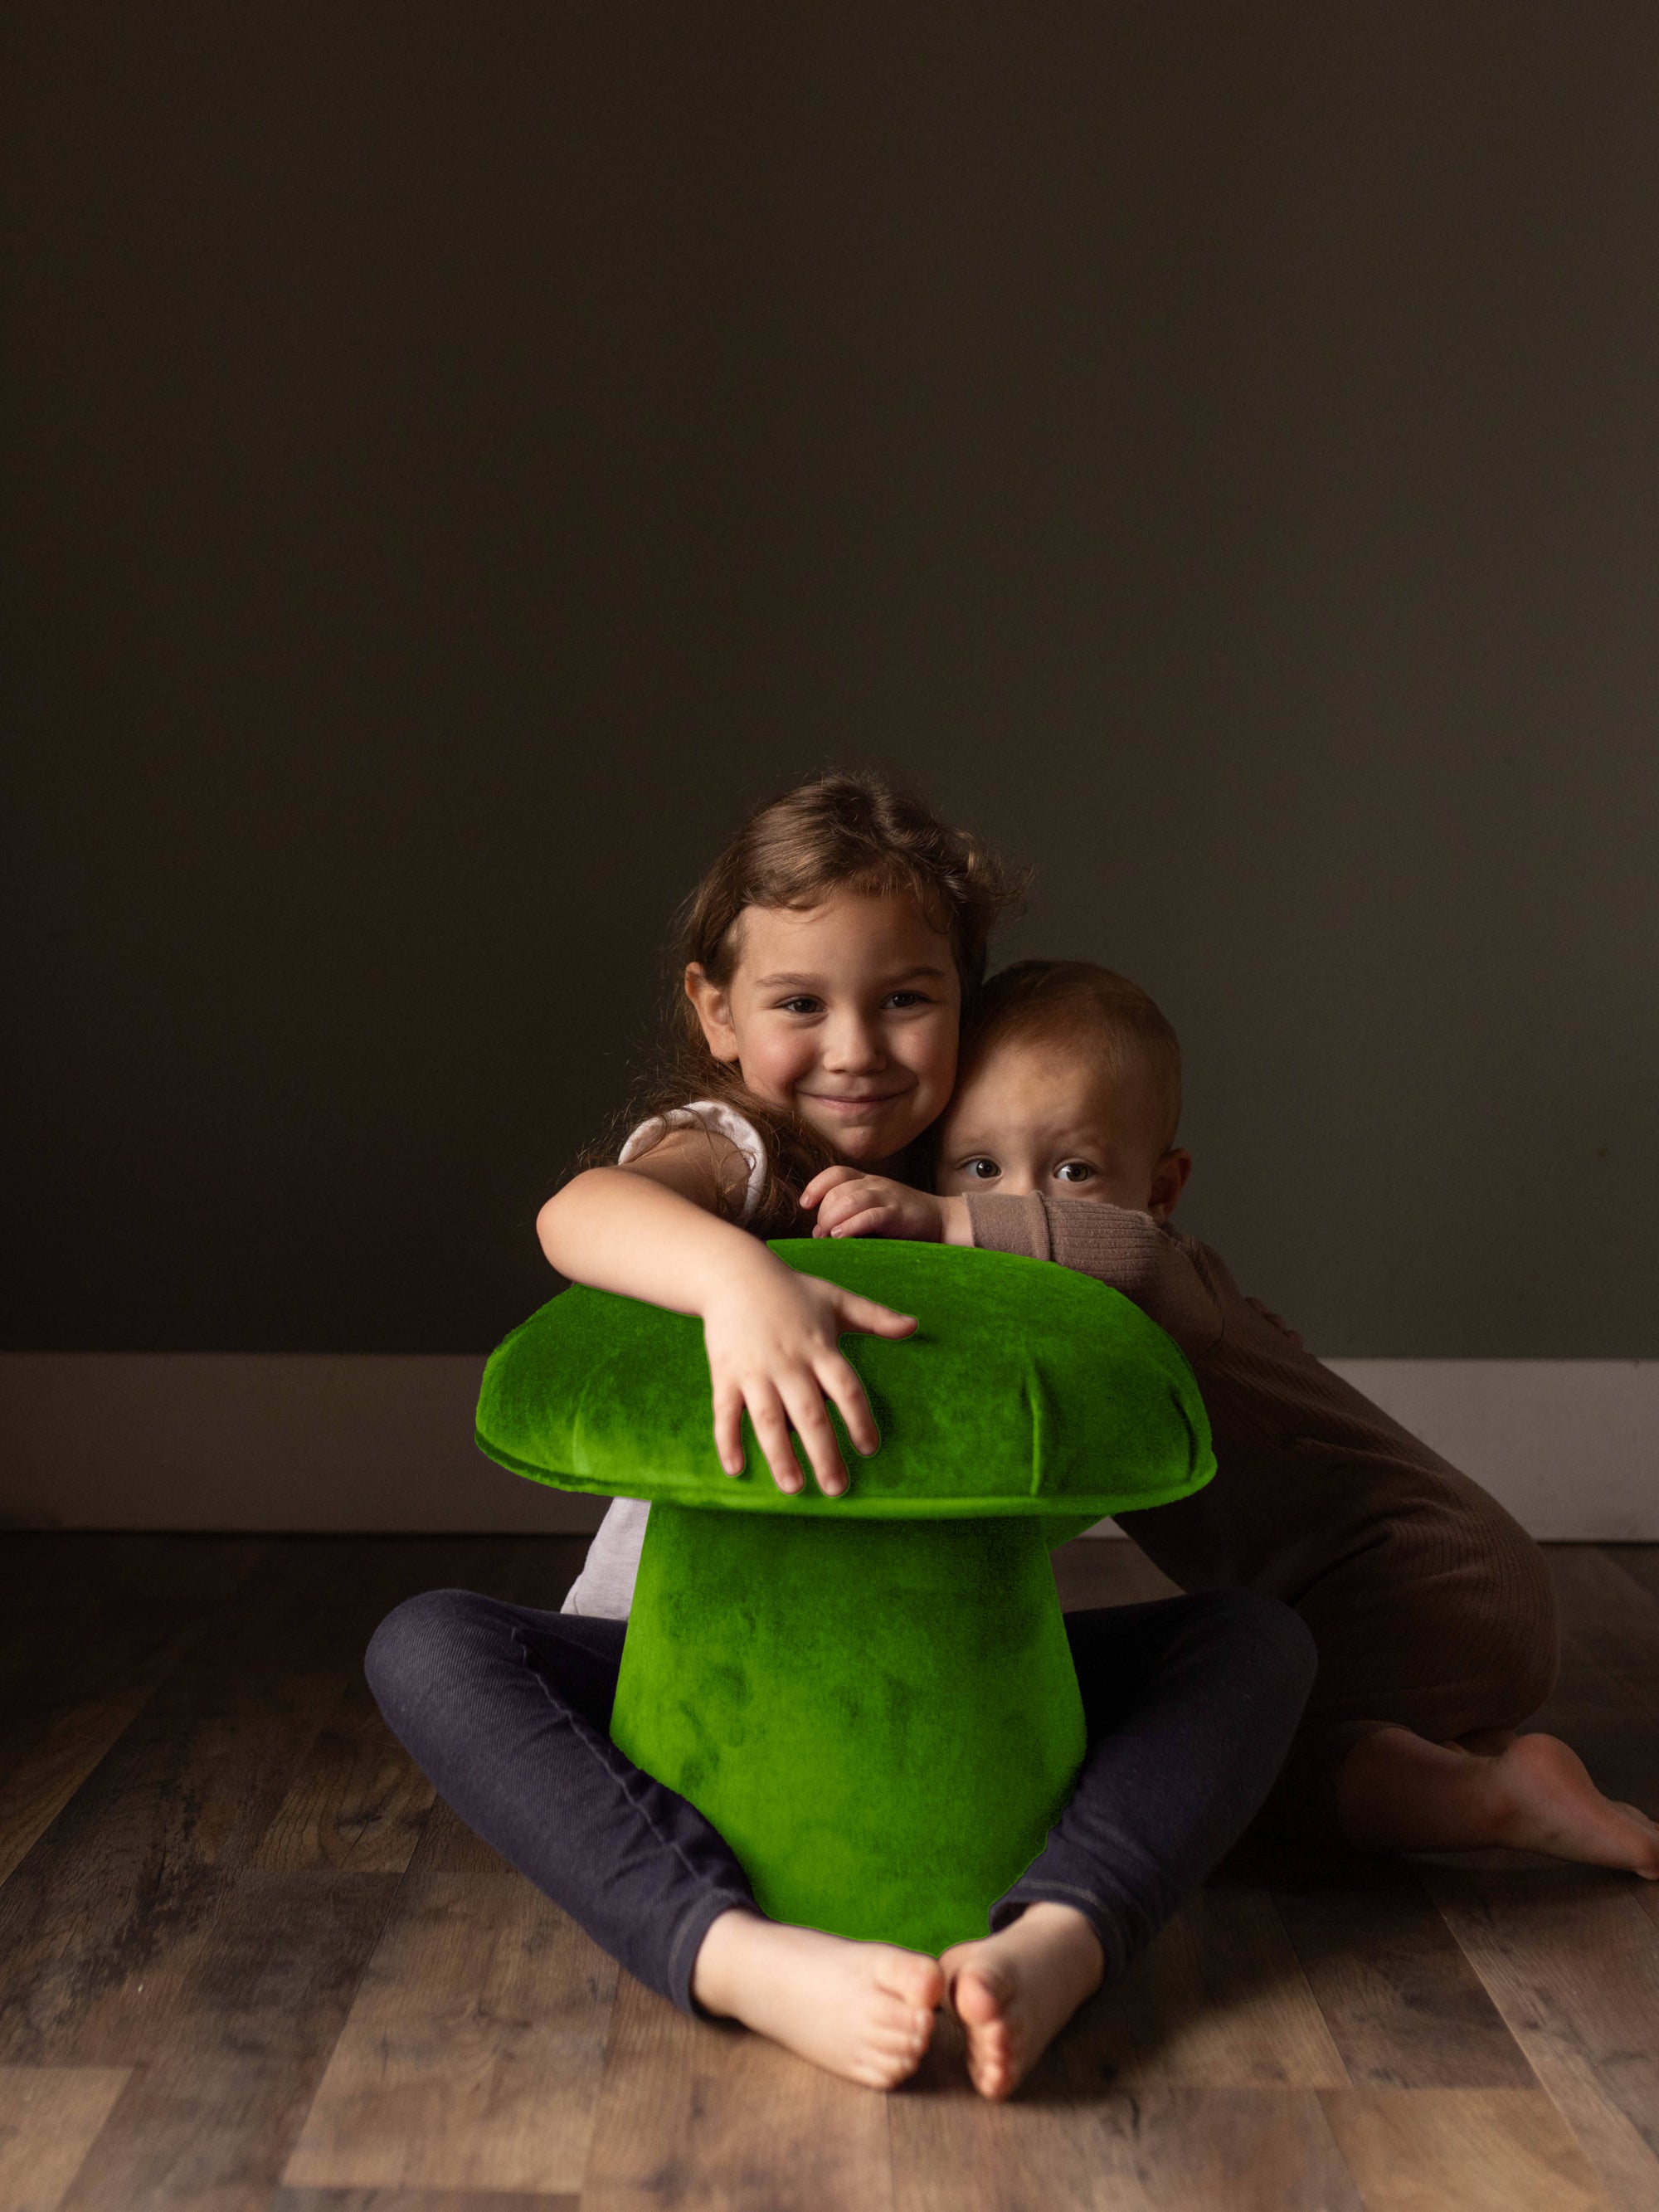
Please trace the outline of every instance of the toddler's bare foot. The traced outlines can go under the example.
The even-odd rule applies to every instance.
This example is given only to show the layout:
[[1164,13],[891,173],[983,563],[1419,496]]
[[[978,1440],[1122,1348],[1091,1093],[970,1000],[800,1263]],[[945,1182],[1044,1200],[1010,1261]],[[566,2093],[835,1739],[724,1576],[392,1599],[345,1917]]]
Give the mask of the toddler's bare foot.
[[931,2037],[934,2009],[944,1999],[945,1980],[937,1960],[894,1946],[854,1942],[733,1908],[710,1924],[693,1970],[692,1995],[709,2013],[738,2020],[824,2069],[865,2086],[888,2090],[915,2071]]
[[1564,1742],[1545,1734],[1516,1737],[1493,1759],[1494,1776],[1506,1802],[1497,1839],[1503,1845],[1549,1854],[1569,1860],[1632,1871],[1650,1881],[1659,1879],[1659,1826],[1634,1807],[1607,1799],[1595,1787],[1581,1759]]
[[940,1958],[953,2008],[965,2029],[969,2074],[979,2094],[996,2101],[1009,2096],[1080,2004],[1099,1987],[1104,1967],[1100,1942],[1085,1916],[1066,1905],[1038,1902],[995,1935],[948,1948]]
[[1637,1808],[1607,1800],[1597,1790],[1583,1763],[1566,1744],[1549,1735],[1486,1735],[1459,1744],[1436,1744],[1398,1726],[1370,1733],[1354,1746],[1339,1773],[1338,1795],[1345,1835],[1363,1850],[1431,1850],[1506,1847],[1542,1852],[1568,1860],[1632,1871],[1649,1880],[1659,1879],[1659,1826]]

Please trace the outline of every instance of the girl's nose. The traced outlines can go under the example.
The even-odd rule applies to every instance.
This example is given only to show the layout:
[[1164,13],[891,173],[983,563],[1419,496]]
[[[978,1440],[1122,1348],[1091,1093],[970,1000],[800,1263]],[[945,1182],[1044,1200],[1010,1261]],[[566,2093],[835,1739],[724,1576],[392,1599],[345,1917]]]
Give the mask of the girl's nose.
[[884,1058],[877,1035],[869,1024],[854,1018],[832,1024],[823,1048],[823,1064],[827,1068],[847,1072],[869,1071],[880,1066]]

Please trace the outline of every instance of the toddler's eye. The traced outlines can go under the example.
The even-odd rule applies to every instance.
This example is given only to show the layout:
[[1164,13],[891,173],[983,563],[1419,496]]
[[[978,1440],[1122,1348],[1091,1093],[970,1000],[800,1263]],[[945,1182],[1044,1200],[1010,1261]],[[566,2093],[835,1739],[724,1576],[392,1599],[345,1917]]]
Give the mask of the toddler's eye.
[[1000,1165],[992,1158],[981,1156],[963,1162],[963,1170],[976,1179],[984,1180],[994,1179],[1000,1175]]
[[1081,1182],[1093,1178],[1097,1171],[1091,1164],[1081,1161],[1069,1161],[1061,1164],[1054,1170],[1056,1180],[1071,1182]]

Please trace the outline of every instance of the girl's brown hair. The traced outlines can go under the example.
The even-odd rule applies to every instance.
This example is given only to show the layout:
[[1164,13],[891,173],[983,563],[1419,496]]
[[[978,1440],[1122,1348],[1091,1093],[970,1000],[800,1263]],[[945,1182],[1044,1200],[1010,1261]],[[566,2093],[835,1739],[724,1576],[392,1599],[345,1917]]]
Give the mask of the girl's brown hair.
[[[834,1156],[820,1137],[794,1115],[749,1092],[737,1068],[714,1058],[682,986],[685,967],[696,962],[717,986],[728,983],[738,963],[734,925],[747,907],[805,909],[838,892],[912,895],[930,922],[951,944],[967,1014],[982,981],[991,927],[1018,899],[1025,884],[969,832],[945,825],[916,798],[872,774],[835,772],[803,782],[753,810],[685,902],[678,919],[664,1053],[657,1079],[617,1119],[614,1139],[643,1121],[702,1097],[727,1102],[757,1127],[768,1147],[768,1182],[750,1225],[763,1235],[779,1235],[799,1227],[797,1193]],[[614,1141],[585,1156],[584,1165],[617,1156]]]

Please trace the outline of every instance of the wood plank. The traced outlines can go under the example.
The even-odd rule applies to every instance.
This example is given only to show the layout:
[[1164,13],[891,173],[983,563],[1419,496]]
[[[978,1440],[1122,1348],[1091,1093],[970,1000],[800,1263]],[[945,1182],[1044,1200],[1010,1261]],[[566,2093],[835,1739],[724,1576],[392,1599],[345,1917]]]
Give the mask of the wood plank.
[[295,1875],[244,1871],[228,1888],[215,1913],[153,1973],[124,1993],[128,2028],[144,2053],[65,2197],[62,2212],[265,2212],[396,1892],[397,1877],[329,1872]]
[[514,2191],[299,2189],[279,2189],[270,2202],[269,2212],[580,2212],[580,2197],[567,2193],[553,2195]]
[[409,1869],[413,1875],[437,1873],[484,1873],[506,1874],[512,1871],[509,1863],[475,1833],[442,1798],[435,1799],[425,1816]]
[[288,2186],[564,2191],[580,2190],[592,2126],[617,1967],[548,1899],[513,1874],[407,1876],[283,2178]]
[[[173,1558],[171,1538],[128,1533],[7,1531],[0,1553],[0,1705],[8,1701],[18,1674],[65,1661],[106,1603],[148,1565],[159,1566]],[[241,1540],[257,1547],[260,1539]]]
[[1659,1544],[1644,1543],[1615,1543],[1599,1546],[1603,1553],[1656,1600],[1659,1602]]
[[[473,1565],[436,1572],[419,1588],[459,1587],[478,1590],[509,1602],[556,1613],[583,1565],[592,1538],[585,1534],[530,1534],[501,1539],[467,1540],[477,1556]],[[434,1564],[448,1557],[455,1539],[439,1537],[427,1540],[433,1547]]]
[[1116,2097],[1103,2112],[1095,2140],[1125,2185],[1121,2195],[1097,2189],[1092,2203],[1101,2212],[1125,2200],[1129,2182],[1137,2185],[1149,2212],[1363,2212],[1362,2200],[1329,2130],[1319,2096],[1312,2092],[1214,2088],[1168,2088],[1151,2094]]
[[57,2212],[92,2145],[129,2079],[128,2069],[40,2069],[0,2065],[0,2204],[8,2212]]
[[[108,1663],[100,1660],[98,1646],[118,1639],[145,1649],[167,1640],[180,1623],[230,1603],[242,1581],[269,1550],[270,1540],[259,1537],[77,1534],[52,1538],[8,1535],[6,1551],[13,1572],[0,1598],[0,1708],[9,1712],[50,1699],[67,1681],[70,1699],[108,1686]],[[91,1684],[77,1671],[87,1664],[94,1670]]]
[[1562,1613],[1565,1636],[1570,1650],[1595,1663],[1619,1680],[1643,1708],[1650,1723],[1659,1718],[1659,1601],[1618,1562],[1599,1546],[1550,1546],[1547,1556]]
[[1651,2212],[1659,2197],[1659,2042],[1649,2030],[1659,2015],[1659,1931],[1644,1913],[1629,1876],[1496,1853],[1419,1859],[1425,1885],[1529,2063],[1592,2162],[1608,2201],[1621,2212]]
[[[1060,2212],[1061,2207],[1240,2204],[1291,2208],[1358,2204],[1311,2091],[1349,2078],[1270,1899],[1259,1885],[1224,1870],[1168,1926],[1120,1985],[1085,2006],[1009,2104],[988,2106],[973,2093],[962,2063],[960,2029],[944,2019],[917,2081],[892,2101],[890,2116],[896,2205],[902,2211]],[[1255,2161],[1245,2182],[1230,2170],[1237,2160]]]
[[13,1646],[0,1698],[0,1882],[9,1875],[234,1593],[265,1548],[260,1539],[183,1540],[156,1551],[153,1541],[131,1539],[113,1551],[100,1547],[93,1574],[77,1575],[64,1547],[56,1547],[43,1565],[44,1615],[34,1620],[27,1646]]
[[1154,2087],[1133,2093],[1077,2094],[1056,2081],[1042,2094],[1030,2084],[1006,2105],[987,2106],[963,2084],[961,2097],[902,2093],[891,2100],[895,2212],[1362,2212],[1361,2202],[1314,2092]]
[[1075,2026],[1063,2033],[1012,2100],[994,2106],[977,2096],[967,2077],[961,2027],[947,2012],[938,2018],[931,2046],[916,2076],[890,2100],[889,2126],[895,2212],[1083,2212],[1098,2203],[1138,2209],[1145,2200],[1136,2178],[1122,2157],[1121,2131],[1112,2118],[1114,2094],[1085,2063],[1074,2071],[1066,2063]]
[[686,2203],[683,2191],[690,2171],[694,2109],[710,2083],[718,2085],[744,2032],[733,2027],[690,2019],[625,1973],[619,1974],[582,2192],[582,2212],[659,2212]]
[[[92,1577],[108,1586],[127,1572],[126,1556],[135,1544],[147,1540],[126,1531],[70,1531],[59,1528],[8,1528],[5,1546],[0,1548],[0,1603],[9,1610],[32,1589],[47,1589],[58,1598],[76,1582]],[[0,1625],[0,1651],[5,1648],[6,1629]]]
[[[506,1873],[509,1865],[444,1804],[386,1727],[366,1686],[358,1683],[348,1693],[319,1735],[256,1856],[261,1865],[336,1863],[366,1870]],[[590,1540],[587,1536],[528,1536],[494,1544],[468,1587],[481,1587],[507,1601],[556,1611],[584,1563]]]
[[490,1585],[492,1592],[513,1601],[556,1612],[585,1563],[592,1536],[586,1534],[524,1536],[514,1540],[507,1563],[498,1580]]
[[146,1705],[171,1669],[173,1655],[159,1655],[149,1664],[133,1671],[122,1697],[76,1704],[42,1717],[33,1724],[0,1731],[0,1883],[14,1872]]
[[1286,1845],[1251,1844],[1251,1864],[1266,1883],[1335,2045],[1355,2086],[1376,2088],[1534,2089],[1536,2080],[1522,2051],[1410,1865],[1399,1858],[1340,1852],[1298,1851]]
[[1155,2085],[1210,2088],[1315,2088],[1347,2085],[1348,2072],[1270,1899],[1262,1888],[1224,1872],[1187,1904],[1118,1985],[1082,2008],[1065,2036],[1066,2079],[1125,2091]]
[[890,2099],[840,2080],[741,2028],[690,2019],[624,1974],[618,1984],[611,2035],[581,2198],[582,2212],[890,2212],[892,2199],[888,2130]]
[[134,1984],[156,1977],[209,1918],[269,1827],[307,1747],[360,1666],[369,1633],[390,1605],[447,1565],[487,1564],[489,1549],[460,1539],[436,1554],[430,1545],[282,1538],[270,1543],[234,1603],[223,1609],[0,1889],[0,1953],[9,1963],[0,2001],[0,2058],[17,2063],[127,2063],[143,2057],[143,2024],[154,2005],[132,2006]]
[[350,1682],[307,1751],[293,1782],[253,1856],[254,1865],[272,1870],[298,1871],[329,1865],[361,1872],[403,1872],[410,1861],[436,1793],[385,1723],[365,1682]]
[[1370,2212],[1607,2212],[1607,2201],[1591,2166],[1553,2103],[1538,2088],[1385,2090],[1359,2088],[1323,2094],[1324,2113]]

